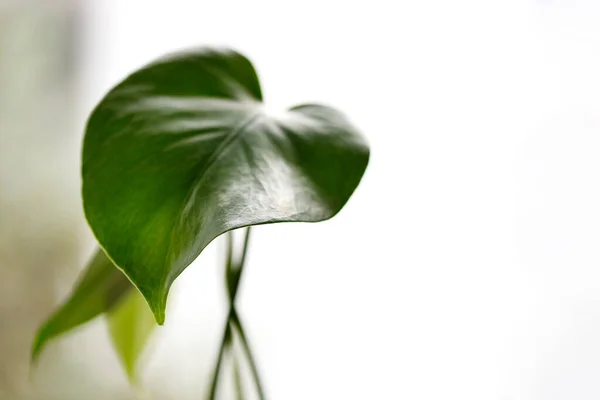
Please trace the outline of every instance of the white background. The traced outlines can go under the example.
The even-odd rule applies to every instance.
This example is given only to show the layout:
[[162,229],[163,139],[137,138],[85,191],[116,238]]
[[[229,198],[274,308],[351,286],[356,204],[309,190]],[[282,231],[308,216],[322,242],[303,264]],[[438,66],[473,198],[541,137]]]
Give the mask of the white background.
[[[600,5],[593,0],[415,1],[358,0],[248,1],[198,1],[98,0],[88,3],[85,43],[82,118],[108,88],[143,63],[174,49],[207,44],[229,45],[247,55],[258,69],[267,103],[279,109],[310,100],[328,103],[345,111],[367,136],[372,148],[371,162],[361,185],[347,206],[334,220],[320,224],[289,224],[256,229],[239,305],[272,399],[516,399],[600,399],[600,157]],[[167,323],[153,343],[143,379],[155,398],[197,399],[208,376],[223,318],[224,298],[217,261],[219,245],[212,245],[178,280],[170,299]],[[127,386],[116,360],[108,349],[94,359],[85,351],[73,356],[80,365],[107,365],[97,385]],[[96,338],[81,338],[74,346],[97,346]]]

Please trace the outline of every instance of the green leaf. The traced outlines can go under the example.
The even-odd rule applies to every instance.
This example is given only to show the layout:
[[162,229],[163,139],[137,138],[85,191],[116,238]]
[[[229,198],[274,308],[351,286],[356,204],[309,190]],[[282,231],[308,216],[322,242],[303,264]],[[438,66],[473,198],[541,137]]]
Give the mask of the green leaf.
[[112,342],[119,356],[125,370],[131,382],[136,382],[137,378],[137,362],[145,347],[156,325],[153,315],[147,305],[145,300],[137,290],[130,290],[126,296],[108,313],[108,321]]
[[261,91],[255,70],[246,58],[232,50],[203,48],[164,57],[136,71],[108,93],[94,110],[87,124],[82,156],[83,198],[86,217],[97,239],[113,261],[120,267],[146,298],[159,324],[163,324],[167,296],[171,284],[214,238],[227,231],[245,226],[288,221],[316,222],[331,218],[343,207],[357,186],[368,163],[369,151],[366,141],[343,115],[334,109],[320,105],[296,106],[278,115],[270,114],[263,105]]
[[83,272],[80,279],[67,300],[45,323],[38,332],[34,341],[32,352],[32,360],[36,359],[45,345],[52,339],[85,323],[111,309],[129,292],[135,289],[123,273],[118,270],[102,250],[98,250]]

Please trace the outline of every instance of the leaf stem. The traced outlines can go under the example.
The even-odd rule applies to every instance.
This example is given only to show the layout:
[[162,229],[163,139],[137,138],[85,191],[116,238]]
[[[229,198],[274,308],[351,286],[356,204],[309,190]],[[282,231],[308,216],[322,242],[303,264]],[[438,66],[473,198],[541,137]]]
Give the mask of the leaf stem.
[[261,382],[257,366],[255,361],[248,341],[236,310],[233,307],[230,319],[231,323],[238,333],[242,343],[242,345],[250,366],[251,372],[258,394],[259,400],[265,400],[264,390]]
[[[221,372],[225,351],[233,348],[232,343],[232,335],[231,328],[229,323],[227,323],[224,330],[217,359],[213,372],[212,377],[209,395],[209,400],[214,400],[216,397],[217,390],[219,379]],[[229,313],[228,320],[230,318]]]
[[[242,379],[240,371],[240,363],[238,359],[237,355],[233,354],[233,366],[234,386],[235,390],[236,400],[244,400],[244,392]],[[233,351],[233,345],[232,348]]]
[[227,261],[225,275],[228,291],[230,303],[230,307],[234,309],[236,296],[246,259],[249,244],[251,228],[247,227],[245,232],[245,236],[241,256],[238,262],[233,262],[233,234],[230,230],[227,234]]
[[[234,260],[233,252],[234,242],[233,232],[230,231],[226,233],[226,260],[225,277],[230,301],[229,310],[219,351],[213,374],[209,396],[209,400],[214,400],[217,392],[218,383],[223,362],[224,354],[226,350],[234,351],[233,340],[233,330],[237,331],[242,342],[242,347],[250,366],[251,372],[260,400],[265,400],[264,391],[259,376],[257,367],[241,323],[235,307],[235,302],[244,266],[246,261],[251,229],[249,226],[245,232],[245,236],[241,256],[239,260]],[[234,376],[238,398],[242,398],[241,385],[241,380],[237,359],[234,354]]]

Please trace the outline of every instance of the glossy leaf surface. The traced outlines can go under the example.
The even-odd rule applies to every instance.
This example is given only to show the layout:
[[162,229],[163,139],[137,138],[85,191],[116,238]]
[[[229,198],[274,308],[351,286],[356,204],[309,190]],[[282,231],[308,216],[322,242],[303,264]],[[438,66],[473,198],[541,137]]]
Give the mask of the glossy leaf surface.
[[38,332],[35,339],[32,352],[32,359],[36,359],[48,341],[83,324],[115,307],[122,298],[130,291],[135,291],[134,285],[115,267],[102,250],[98,250],[82,274],[80,279],[76,284],[70,296],[45,323]]
[[317,222],[331,218],[343,207],[357,186],[368,163],[369,151],[365,140],[342,114],[321,104],[296,106],[278,115],[270,115],[263,106],[260,86],[254,68],[246,58],[231,50],[202,48],[165,57],[135,72],[109,92],[96,108],[89,119],[84,140],[82,166],[84,208],[88,222],[101,245],[147,299],[158,323],[163,324],[167,295],[171,284],[214,238],[227,231],[244,226],[287,221]]
[[111,338],[114,346],[130,381],[135,382],[137,379],[137,362],[141,355],[156,325],[153,315],[148,307],[146,302],[139,292],[132,287],[134,289],[130,290],[124,297],[107,315]]

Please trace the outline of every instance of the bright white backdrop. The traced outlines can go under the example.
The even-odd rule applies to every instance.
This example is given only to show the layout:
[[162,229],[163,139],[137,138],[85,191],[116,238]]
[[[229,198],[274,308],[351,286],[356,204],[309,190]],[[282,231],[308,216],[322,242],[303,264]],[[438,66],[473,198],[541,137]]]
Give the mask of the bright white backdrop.
[[[332,221],[316,225],[292,224],[257,228],[241,295],[241,309],[272,399],[540,399],[600,399],[600,195],[600,24],[600,6],[593,0],[418,1],[246,0],[198,1],[98,0],[88,2],[84,65],[82,116],[118,79],[155,57],[178,48],[207,44],[229,45],[248,55],[259,71],[267,103],[280,109],[304,101],[322,101],[344,110],[366,134],[372,146],[372,160],[365,178],[347,207]],[[224,296],[216,263],[219,247],[213,244],[180,278],[171,297],[167,326],[161,330],[145,373],[146,384],[156,398],[196,399],[206,379],[224,314]],[[113,355],[106,351],[94,358],[82,351],[74,363],[107,365],[97,384],[126,386]],[[96,346],[95,338],[81,338],[73,346]]]

